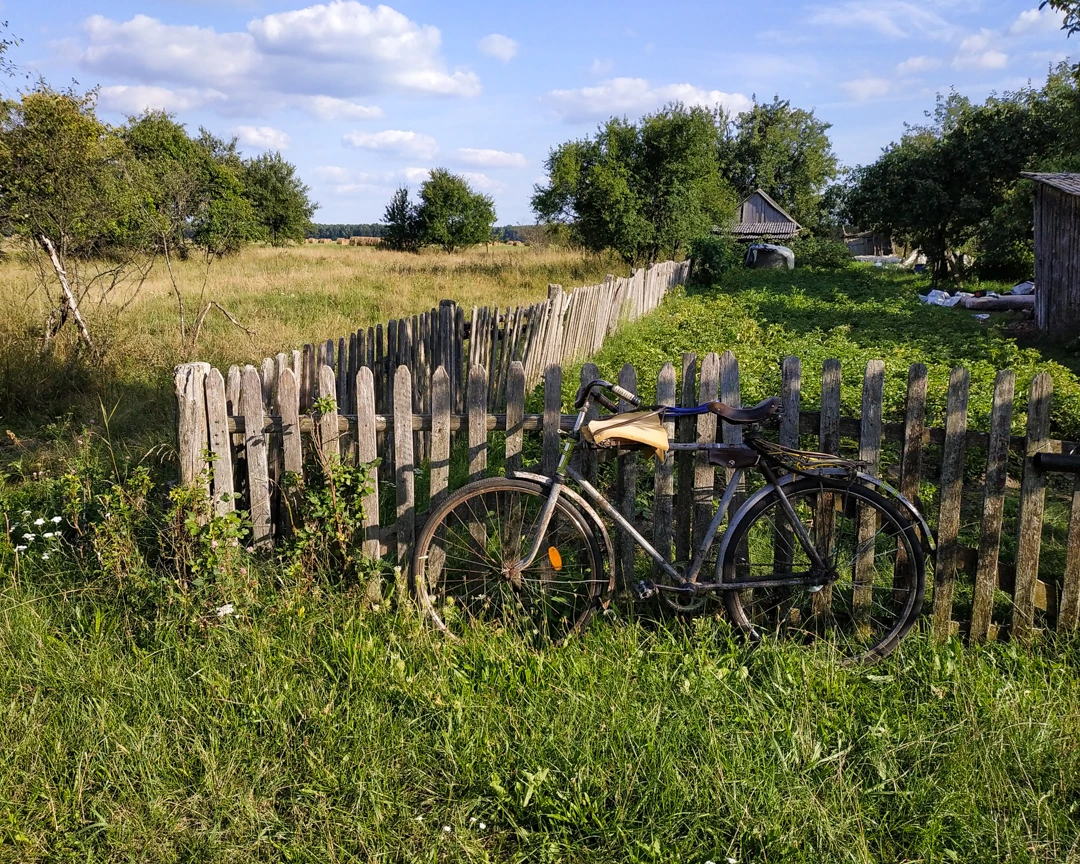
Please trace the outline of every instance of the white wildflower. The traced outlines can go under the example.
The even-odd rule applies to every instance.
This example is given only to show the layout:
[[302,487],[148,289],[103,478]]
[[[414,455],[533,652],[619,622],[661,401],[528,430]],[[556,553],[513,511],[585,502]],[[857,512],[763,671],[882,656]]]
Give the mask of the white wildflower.
[[25,510],[21,512],[22,517],[27,517],[31,515],[31,511],[27,510]]
[[43,553],[41,557],[42,557],[42,560],[49,560],[50,556],[49,553]]
[[20,552],[25,551],[28,547],[25,545],[19,545],[15,547],[15,552]]
[[233,604],[227,603],[216,609],[217,616],[222,618],[234,614],[235,610]]
[[44,539],[50,539],[54,537],[56,535],[52,532],[47,532],[42,535]]
[[33,533],[23,533],[23,539],[29,541],[34,540],[37,535]]
[[422,815],[418,815],[415,817],[415,821],[419,822],[423,822],[423,817]]
[[447,825],[445,825],[443,829],[445,833],[451,833],[451,826]]
[[54,524],[58,524],[62,521],[62,517],[60,516],[55,516],[51,518],[51,520]]
[[480,821],[479,826],[480,830],[485,830],[487,826],[486,825],[485,823],[481,822]]
[[43,518],[39,517],[39,518],[35,520],[33,524],[36,526],[40,526],[44,525],[46,520]]
[[474,817],[470,817],[469,821],[470,825],[475,824],[477,821],[477,817],[473,816]]

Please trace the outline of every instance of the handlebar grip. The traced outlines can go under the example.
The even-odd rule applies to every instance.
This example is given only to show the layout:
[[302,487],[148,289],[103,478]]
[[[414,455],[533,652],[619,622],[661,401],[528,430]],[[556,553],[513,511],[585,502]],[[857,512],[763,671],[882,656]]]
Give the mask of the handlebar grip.
[[639,397],[618,385],[616,384],[611,386],[611,391],[620,398],[629,403],[635,407],[639,407],[641,404],[641,400]]
[[613,413],[618,413],[618,404],[600,392],[596,392],[595,396],[598,402],[605,408]]
[[1037,470],[1063,472],[1080,474],[1080,454],[1063,454],[1037,453],[1034,457],[1034,463]]

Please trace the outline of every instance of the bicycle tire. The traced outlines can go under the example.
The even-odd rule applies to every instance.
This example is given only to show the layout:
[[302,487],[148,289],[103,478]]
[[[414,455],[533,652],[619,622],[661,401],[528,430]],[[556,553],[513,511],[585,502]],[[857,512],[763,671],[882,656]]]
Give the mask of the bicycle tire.
[[[510,562],[518,562],[529,539],[525,522],[537,518],[550,491],[540,483],[520,479],[492,478],[471,483],[451,495],[431,513],[417,540],[412,568],[414,588],[419,604],[438,630],[459,639],[466,630],[481,625],[514,630],[539,642],[559,643],[584,629],[608,583],[603,577],[603,554],[593,526],[581,510],[565,497],[559,497],[541,552],[527,571],[516,571]],[[483,544],[477,539],[482,524]],[[520,506],[520,522],[513,509]],[[445,566],[450,561],[459,562],[457,567]],[[556,548],[558,562],[551,553]]]
[[[825,590],[812,587],[762,588],[723,592],[726,608],[734,623],[753,641],[761,641],[770,631],[804,641],[830,645],[840,656],[841,665],[871,665],[892,653],[920,616],[925,588],[925,554],[915,527],[909,517],[888,498],[860,484],[819,477],[803,477],[782,487],[801,521],[808,512],[812,523],[806,527],[816,547],[828,547],[827,561],[839,578]],[[717,564],[717,581],[727,584],[770,576],[762,568],[771,554],[771,572],[797,573],[796,561],[809,568],[809,558],[794,536],[791,524],[775,488],[736,518],[732,536],[725,541],[723,560]],[[855,529],[846,544],[838,520],[852,519]],[[763,564],[753,564],[752,555]],[[874,534],[867,538],[872,523]]]

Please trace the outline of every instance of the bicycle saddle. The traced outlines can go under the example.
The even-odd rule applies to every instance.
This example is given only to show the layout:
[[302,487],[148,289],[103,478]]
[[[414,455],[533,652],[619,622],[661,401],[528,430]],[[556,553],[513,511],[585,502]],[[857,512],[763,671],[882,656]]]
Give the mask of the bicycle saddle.
[[719,400],[707,403],[708,409],[722,418],[726,422],[738,425],[751,424],[761,422],[778,412],[781,404],[779,397],[770,397],[753,406],[745,408],[737,408],[726,405]]

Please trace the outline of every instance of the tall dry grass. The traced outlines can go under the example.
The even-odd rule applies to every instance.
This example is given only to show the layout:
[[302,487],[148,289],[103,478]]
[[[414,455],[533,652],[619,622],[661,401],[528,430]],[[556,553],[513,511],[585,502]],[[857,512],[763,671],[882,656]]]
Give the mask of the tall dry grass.
[[[201,298],[216,300],[254,334],[250,337],[215,310],[210,313],[194,348],[181,340],[178,304],[168,269],[159,261],[135,295],[114,296],[109,303],[86,303],[83,310],[106,354],[101,362],[89,363],[79,356],[72,329],[54,357],[40,357],[40,332],[47,306],[33,270],[14,252],[0,267],[0,422],[24,428],[52,415],[97,410],[98,401],[122,401],[135,410],[151,402],[156,416],[166,407],[170,369],[177,363],[198,358],[219,365],[260,361],[263,357],[431,308],[447,297],[468,308],[474,305],[519,305],[543,297],[551,281],[570,287],[601,281],[608,272],[625,273],[625,268],[615,259],[565,249],[497,246],[476,248],[449,255],[440,252],[400,253],[369,247],[310,245],[280,249],[254,247],[206,266],[197,258],[173,263],[173,273],[185,305],[189,329]],[[171,422],[165,415],[147,421],[160,427]]]

